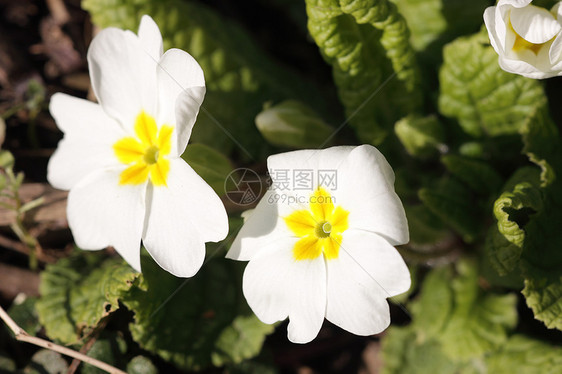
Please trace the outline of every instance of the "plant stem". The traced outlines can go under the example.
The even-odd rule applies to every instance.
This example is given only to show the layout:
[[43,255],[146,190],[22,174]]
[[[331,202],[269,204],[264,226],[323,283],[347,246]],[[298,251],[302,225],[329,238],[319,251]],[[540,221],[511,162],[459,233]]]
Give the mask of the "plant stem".
[[53,343],[40,338],[31,336],[28,334],[20,327],[13,320],[5,311],[1,306],[0,308],[0,317],[15,335],[16,340],[30,343],[56,352],[69,356],[87,363],[109,373],[116,374],[126,374],[125,372],[108,364],[70,349]]

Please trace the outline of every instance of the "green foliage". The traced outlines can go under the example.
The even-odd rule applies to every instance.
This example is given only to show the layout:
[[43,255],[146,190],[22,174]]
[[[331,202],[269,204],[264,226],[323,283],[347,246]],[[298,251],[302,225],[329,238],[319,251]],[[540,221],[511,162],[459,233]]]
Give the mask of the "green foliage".
[[305,105],[297,101],[292,100],[288,100],[271,107],[267,107],[257,116],[255,120],[257,128],[266,140],[271,144],[283,147],[296,148],[317,148],[329,145],[335,129],[326,124],[317,113]]
[[46,349],[41,349],[34,354],[31,359],[31,363],[23,370],[23,374],[62,374],[66,373],[68,369],[68,365],[65,359],[59,353]]
[[459,38],[446,46],[443,51],[444,61],[439,74],[440,87],[439,106],[440,112],[445,115],[456,119],[464,131],[468,134],[475,137],[517,134],[533,114],[537,108],[546,105],[546,97],[542,87],[538,81],[504,72],[497,63],[498,56],[489,44],[487,33],[483,32],[471,36]]
[[[409,33],[406,23],[394,4],[386,0],[307,0],[308,28],[326,61],[332,66],[335,83],[350,123],[356,130],[361,141],[367,143],[380,144],[391,129],[391,124],[408,114],[413,112],[420,106],[419,77],[414,52],[409,43]],[[390,100],[394,105],[387,105]]]
[[[104,334],[96,340],[86,355],[116,367],[119,367],[118,363],[126,351],[127,347],[125,340],[121,336],[104,332]],[[103,374],[105,371],[91,365],[84,363],[81,370],[82,374]]]
[[441,160],[449,172],[468,186],[471,190],[486,196],[487,194],[496,193],[500,188],[502,184],[502,180],[499,174],[488,164],[482,161],[457,155],[450,154],[442,157]]
[[106,258],[102,253],[95,253],[77,252],[70,257],[62,259],[55,264],[47,266],[46,270],[41,274],[40,292],[42,296],[36,303],[36,308],[41,324],[45,327],[47,335],[51,338],[66,344],[75,343],[90,332],[101,320],[119,308],[119,301],[132,286],[139,275],[121,259]]
[[127,366],[127,373],[132,374],[156,374],[158,373],[157,369],[151,361],[147,358],[143,356],[136,356],[131,360]]
[[465,241],[470,242],[476,238],[479,230],[478,213],[477,208],[471,200],[471,195],[466,186],[454,178],[446,177],[438,181],[434,186],[420,189],[418,194],[420,199],[426,207],[454,230],[461,235]]
[[436,154],[440,149],[445,148],[444,141],[444,131],[442,125],[435,116],[423,117],[411,115],[402,119],[396,123],[394,130],[407,152],[413,156],[426,157]]
[[[517,320],[516,299],[514,294],[494,294],[479,287],[478,270],[473,261],[462,260],[454,267],[446,267],[432,270],[425,278],[419,296],[411,305],[413,321],[409,326],[400,328],[392,327],[383,340],[384,373],[444,373],[519,372],[517,364],[528,358],[532,360],[533,354],[540,354],[536,362],[557,362],[557,355],[560,349],[522,336],[510,336],[511,331],[515,328]],[[504,361],[524,347],[531,350],[508,365]],[[504,363],[506,367],[498,369]]]
[[219,196],[223,195],[225,192],[225,181],[227,177],[233,170],[231,163],[222,153],[206,145],[205,144],[189,144],[182,156],[182,157],[195,171],[200,176],[210,185]]
[[241,273],[238,264],[222,259],[213,259],[192,279],[177,279],[161,269],[147,256],[142,257],[143,276],[141,284],[134,287],[122,301],[135,314],[134,321],[130,326],[133,339],[144,349],[156,353],[164,359],[186,370],[197,370],[209,367],[241,362],[258,354],[261,348],[265,336],[273,331],[273,327],[262,323],[253,315],[246,305],[241,292]]
[[443,43],[459,35],[474,32],[482,25],[482,15],[486,7],[491,4],[485,0],[479,0],[471,1],[470,6],[466,6],[465,0],[393,0],[397,5],[400,12],[406,20],[411,32],[410,39],[413,47],[419,51],[428,48],[432,44],[436,44],[436,47],[441,47]]
[[35,308],[35,305],[38,299],[34,297],[26,297],[22,302],[17,298],[7,312],[10,316],[16,323],[19,326],[24,330],[31,336],[35,336],[36,334],[41,328]]
[[254,124],[254,118],[261,110],[264,102],[293,98],[316,105],[321,96],[307,80],[273,61],[257,46],[240,26],[216,13],[200,2],[187,2],[179,0],[87,0],[81,5],[92,14],[94,22],[101,27],[115,26],[136,31],[142,15],[149,14],[157,22],[163,35],[165,49],[173,47],[182,49],[190,53],[198,62],[204,70],[207,89],[206,96],[191,138],[194,142],[203,143],[221,150],[228,155],[233,148],[247,157],[261,157],[268,150]]

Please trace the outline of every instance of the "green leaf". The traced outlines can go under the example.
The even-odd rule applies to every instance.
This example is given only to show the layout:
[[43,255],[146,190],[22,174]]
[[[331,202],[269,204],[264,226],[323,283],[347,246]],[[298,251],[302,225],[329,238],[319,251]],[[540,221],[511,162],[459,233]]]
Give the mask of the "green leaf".
[[33,355],[31,359],[31,363],[23,370],[23,374],[65,374],[68,369],[68,365],[65,359],[60,355],[62,354],[46,349],[41,349]]
[[457,155],[450,154],[442,157],[441,160],[449,172],[463,182],[474,191],[480,194],[486,195],[498,192],[502,184],[502,179],[498,173],[487,163],[482,161]]
[[81,5],[91,13],[95,23],[103,28],[111,26],[132,30],[136,33],[142,15],[147,14],[153,17],[162,32],[165,48],[180,48],[191,54],[201,66],[205,74],[207,93],[192,134],[192,141],[206,144],[220,150],[227,155],[234,148],[245,157],[250,158],[265,155],[269,149],[254,125],[254,118],[262,109],[263,103],[267,101],[278,101],[290,98],[300,100],[323,109],[322,95],[307,79],[280,65],[267,56],[254,42],[243,28],[215,12],[202,2],[189,2],[178,0],[84,0]]
[[499,347],[506,341],[508,331],[514,328],[517,322],[516,298],[515,294],[497,295],[482,292],[478,285],[478,276],[476,267],[465,262],[460,262],[456,267],[460,275],[451,282],[455,300],[455,306],[450,319],[439,338],[443,346],[443,352],[449,357],[456,360],[461,360],[479,357],[490,351]]
[[442,125],[435,116],[422,117],[411,115],[402,119],[395,124],[394,130],[396,134],[408,153],[414,156],[427,157],[437,154],[441,148],[442,151],[446,146],[443,144],[444,138],[444,133]]
[[136,356],[131,360],[127,366],[127,374],[158,374],[158,370],[154,365],[149,358],[142,356]]
[[[104,331],[101,335],[94,343],[87,354],[88,356],[99,360],[113,366],[118,367],[118,363],[127,350],[127,345],[124,339],[120,335],[113,333]],[[105,371],[84,362],[81,371],[82,374],[104,374]]]
[[260,132],[269,143],[277,146],[293,148],[316,148],[323,147],[330,144],[331,138],[335,131],[335,129],[324,122],[319,115],[310,108],[302,103],[294,100],[287,100],[276,105],[265,109],[256,117],[255,122],[257,127]]
[[406,20],[411,31],[411,35],[410,39],[415,50],[422,50],[431,45],[436,45],[431,50],[441,47],[443,43],[456,36],[477,30],[482,25],[482,15],[486,7],[491,4],[485,0],[476,0],[469,2],[462,0],[393,0],[397,5],[400,12]]
[[195,171],[200,176],[210,185],[219,196],[225,194],[225,182],[228,176],[233,170],[232,166],[228,158],[218,151],[210,147],[203,144],[189,144],[182,156],[182,157]]
[[451,268],[447,267],[436,269],[429,273],[424,280],[420,293],[420,297],[411,305],[411,310],[415,318],[413,323],[418,332],[419,339],[426,340],[429,338],[438,336],[443,330],[450,316],[453,306],[453,291],[450,286],[450,280],[452,276]]
[[0,168],[8,169],[13,167],[15,162],[15,161],[14,157],[10,151],[4,150],[0,150]]
[[10,357],[6,355],[1,351],[0,352],[0,374],[8,374],[16,372],[16,365],[14,361]]
[[122,302],[135,314],[134,321],[130,326],[133,339],[144,349],[156,353],[164,359],[185,370],[199,370],[209,367],[241,362],[258,354],[261,348],[265,336],[273,331],[273,327],[262,323],[253,315],[245,303],[242,295],[240,282],[242,274],[237,264],[221,258],[215,258],[204,266],[202,270],[192,279],[177,279],[161,269],[147,256],[142,256],[143,280],[139,287],[134,287]]
[[439,107],[442,114],[456,119],[466,133],[476,137],[485,135],[494,136],[509,134],[517,134],[522,128],[538,107],[545,106],[546,98],[541,84],[536,80],[505,72],[499,67],[497,54],[489,44],[488,37],[485,30],[472,36],[459,38],[444,48],[444,62],[439,74],[440,86]]
[[442,352],[441,346],[436,340],[428,341],[421,341],[417,339],[415,331],[410,327],[405,328],[395,327],[390,327],[382,340],[382,356],[384,361],[384,365],[382,369],[382,374],[424,374],[447,373],[463,373],[459,371],[462,366],[449,358]]
[[390,125],[408,114],[416,111],[420,104],[419,75],[413,49],[409,43],[409,32],[405,22],[394,4],[386,0],[306,0],[309,31],[319,48],[324,58],[332,67],[336,85],[350,123],[357,131],[361,141],[378,145],[391,130]]
[[37,297],[27,297],[23,300],[19,300],[19,295],[9,309],[8,313],[12,319],[16,322],[16,324],[26,331],[30,336],[35,336],[37,332],[41,329],[35,307],[37,301]]
[[461,235],[466,242],[474,241],[479,230],[478,212],[469,190],[461,183],[455,179],[446,177],[438,181],[433,188],[421,188],[418,193],[420,199],[427,208],[444,222]]
[[46,330],[47,335],[51,338],[66,344],[74,343],[86,335],[98,324],[100,320],[119,308],[119,301],[129,290],[139,275],[121,259],[107,258],[103,253],[95,253],[77,252],[71,256],[60,260],[55,264],[47,266],[46,270],[42,272],[40,288],[41,297],[36,304],[39,320]]
[[552,346],[543,342],[520,335],[514,335],[504,344],[498,352],[491,355],[485,360],[489,373],[500,374],[510,374],[514,373],[523,374],[545,374],[558,372],[562,366],[562,348]]
[[458,275],[454,275],[451,268],[436,269],[429,273],[424,282],[418,299],[412,303],[411,308],[414,322],[411,327],[416,330],[418,342],[438,341],[442,346],[443,353],[453,361],[460,362],[481,357],[486,353],[499,347],[506,341],[508,332],[515,327],[517,321],[516,300],[515,294],[498,295],[481,290],[478,283],[478,269],[474,262],[466,259],[457,263],[455,269]]
[[424,205],[420,205],[412,206],[406,205],[405,208],[408,224],[410,236],[410,245],[426,244],[435,243],[447,237],[449,233],[445,228],[441,220]]

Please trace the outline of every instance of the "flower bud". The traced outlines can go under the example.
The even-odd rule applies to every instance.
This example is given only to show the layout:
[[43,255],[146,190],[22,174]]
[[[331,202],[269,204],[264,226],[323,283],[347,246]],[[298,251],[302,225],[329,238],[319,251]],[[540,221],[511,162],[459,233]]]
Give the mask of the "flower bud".
[[328,125],[320,118],[318,114],[305,105],[297,101],[287,100],[277,105],[267,108],[258,115],[255,120],[257,127],[266,140],[273,145],[292,148],[314,148],[324,146],[330,144],[329,140],[334,131],[334,129]]

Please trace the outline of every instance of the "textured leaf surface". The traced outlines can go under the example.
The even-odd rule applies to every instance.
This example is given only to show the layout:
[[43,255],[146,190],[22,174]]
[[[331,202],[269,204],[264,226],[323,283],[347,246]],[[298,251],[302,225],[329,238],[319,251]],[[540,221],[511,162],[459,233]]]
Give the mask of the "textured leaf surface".
[[143,281],[141,285],[132,289],[123,301],[126,306],[136,314],[130,328],[133,338],[144,349],[156,353],[166,360],[186,370],[195,370],[239,362],[257,355],[261,349],[265,336],[273,331],[273,327],[262,323],[251,313],[242,296],[240,283],[241,275],[239,264],[216,258],[209,262],[193,279],[178,279],[163,271],[147,256],[143,256]]
[[390,130],[390,126],[399,119],[415,111],[420,105],[419,78],[414,52],[409,43],[409,33],[405,20],[398,12],[394,3],[384,0],[307,0],[308,28],[325,59],[332,67],[336,85],[350,123],[356,130],[361,141],[378,145]]
[[119,308],[119,301],[132,286],[139,274],[135,271],[121,259],[107,258],[103,253],[96,253],[78,252],[70,257],[59,260],[56,264],[49,265],[42,274],[40,288],[41,298],[37,301],[36,306],[40,322],[44,326],[49,337],[67,344],[76,342],[98,324],[101,319]]
[[484,195],[495,193],[500,189],[502,182],[500,175],[488,164],[482,161],[452,154],[450,155],[443,156],[441,160],[449,172],[467,185],[471,190]]
[[426,157],[436,154],[439,149],[445,147],[443,143],[444,139],[444,135],[443,126],[435,116],[422,117],[411,115],[402,119],[396,123],[394,130],[396,134],[408,153],[415,156]]
[[418,194],[420,199],[427,208],[444,222],[457,232],[462,235],[465,241],[470,242],[474,240],[479,230],[478,213],[477,207],[472,200],[474,199],[466,187],[456,179],[447,177],[438,181],[435,186],[421,189]]
[[423,50],[431,44],[441,47],[443,43],[458,35],[476,31],[482,25],[482,15],[486,7],[490,5],[489,1],[481,0],[476,0],[469,2],[462,0],[393,0],[397,5],[400,12],[406,20],[411,32],[411,40],[413,47],[417,50]]
[[476,137],[485,135],[494,136],[505,134],[517,134],[522,128],[538,107],[544,106],[547,100],[540,82],[517,75],[504,72],[497,63],[497,54],[489,44],[487,34],[481,32],[472,36],[459,38],[444,48],[444,62],[439,75],[440,85],[439,108],[442,114],[456,119],[466,133]]

